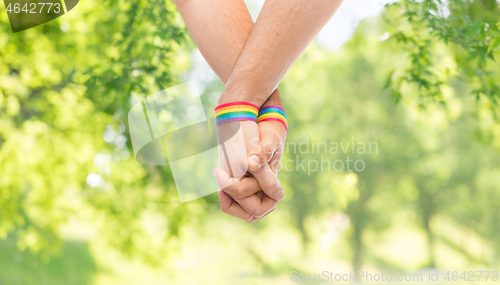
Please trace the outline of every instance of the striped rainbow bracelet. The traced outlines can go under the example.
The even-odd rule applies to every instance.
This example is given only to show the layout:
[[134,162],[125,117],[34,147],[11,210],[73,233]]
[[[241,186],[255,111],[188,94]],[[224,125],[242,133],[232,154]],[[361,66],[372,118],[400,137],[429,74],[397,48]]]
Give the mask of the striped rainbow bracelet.
[[265,121],[277,121],[283,124],[288,131],[287,121],[287,117],[282,107],[276,106],[267,106],[265,107],[260,109],[257,120],[257,123]]
[[215,109],[216,125],[218,126],[225,123],[233,121],[243,121],[248,120],[253,121],[257,121],[258,110],[257,106],[250,103],[244,102],[231,102],[233,103],[228,103],[217,106]]

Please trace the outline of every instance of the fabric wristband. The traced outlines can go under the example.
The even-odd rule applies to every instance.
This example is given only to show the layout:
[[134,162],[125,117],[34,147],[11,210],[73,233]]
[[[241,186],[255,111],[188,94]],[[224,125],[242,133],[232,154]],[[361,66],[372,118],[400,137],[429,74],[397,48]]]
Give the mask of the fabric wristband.
[[214,110],[216,119],[216,125],[218,126],[225,123],[233,121],[244,121],[248,120],[256,122],[258,113],[258,107],[250,103],[244,102],[231,102],[233,103],[228,103],[217,106]]
[[287,130],[288,130],[286,114],[282,108],[278,106],[266,106],[268,107],[261,108],[258,115],[257,122],[257,123],[265,121],[277,121],[283,124]]

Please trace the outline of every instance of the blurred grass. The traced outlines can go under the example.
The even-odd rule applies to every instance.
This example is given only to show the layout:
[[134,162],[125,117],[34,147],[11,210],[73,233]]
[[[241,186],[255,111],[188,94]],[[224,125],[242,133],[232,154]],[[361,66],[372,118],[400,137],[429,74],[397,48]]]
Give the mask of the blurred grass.
[[33,284],[44,285],[66,285],[70,284],[79,285],[92,284],[93,276],[98,270],[93,256],[89,249],[88,243],[77,241],[65,241],[60,250],[60,254],[53,256],[49,259],[45,259],[40,255],[34,254],[29,251],[18,251],[16,244],[16,238],[10,235],[7,239],[0,241],[0,284],[5,285],[29,285]]

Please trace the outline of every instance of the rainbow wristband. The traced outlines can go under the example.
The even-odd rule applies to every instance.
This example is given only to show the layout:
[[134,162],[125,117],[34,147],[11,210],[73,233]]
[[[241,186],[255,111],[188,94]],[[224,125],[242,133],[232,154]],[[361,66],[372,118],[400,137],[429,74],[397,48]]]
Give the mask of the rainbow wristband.
[[257,121],[258,107],[250,103],[244,102],[231,102],[233,103],[228,103],[217,106],[215,109],[216,125],[218,126],[225,123],[233,121],[243,121],[248,120],[253,121]]
[[257,123],[265,121],[277,121],[283,124],[287,130],[288,130],[286,114],[282,108],[278,106],[266,106],[268,107],[261,108],[258,115],[257,122]]

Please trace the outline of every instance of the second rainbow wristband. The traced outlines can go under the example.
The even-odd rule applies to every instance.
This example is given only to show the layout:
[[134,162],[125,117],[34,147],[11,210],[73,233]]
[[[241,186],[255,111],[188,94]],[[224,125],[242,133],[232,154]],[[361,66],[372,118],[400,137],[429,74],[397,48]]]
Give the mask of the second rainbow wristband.
[[287,121],[287,117],[282,107],[276,106],[266,106],[268,107],[261,108],[258,115],[257,122],[257,123],[265,121],[276,121],[282,123],[288,131]]

